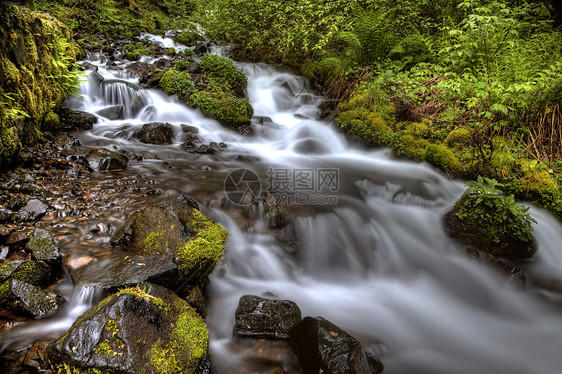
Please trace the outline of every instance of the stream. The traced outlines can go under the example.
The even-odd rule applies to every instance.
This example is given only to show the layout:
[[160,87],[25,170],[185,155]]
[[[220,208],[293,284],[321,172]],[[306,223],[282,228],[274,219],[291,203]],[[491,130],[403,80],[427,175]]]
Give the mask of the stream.
[[[304,78],[261,64],[236,64],[248,77],[248,96],[255,110],[252,136],[242,136],[158,90],[138,90],[124,82],[138,83],[138,78],[122,70],[108,67],[102,56],[90,55],[90,61],[105,79],[101,85],[89,69],[89,79],[81,84],[82,99],[74,101],[75,109],[93,112],[118,103],[126,106],[126,119],[113,121],[100,117],[93,130],[74,134],[84,146],[152,152],[161,159],[131,163],[119,176],[141,176],[155,181],[164,196],[183,192],[196,198],[203,212],[231,232],[225,263],[215,270],[207,290],[210,306],[208,317],[214,372],[228,374],[251,358],[251,354],[232,349],[234,314],[240,297],[248,294],[296,301],[304,316],[322,316],[357,338],[383,361],[386,373],[559,373],[562,348],[562,304],[560,294],[531,286],[525,292],[508,284],[492,269],[473,260],[458,242],[446,236],[440,220],[466,189],[462,181],[449,180],[428,164],[394,160],[387,149],[368,150],[339,133],[334,124],[320,120],[318,106],[323,100]],[[562,283],[562,226],[549,213],[532,206],[530,212],[538,222],[534,227],[539,253],[530,261],[520,264],[530,279],[546,278],[551,282]],[[72,300],[61,315],[33,327],[33,335],[62,334],[85,308],[95,302],[94,289],[74,288]],[[147,122],[169,122],[177,133],[173,145],[142,144],[132,136]],[[190,154],[180,148],[182,125],[195,126],[203,142],[225,142],[227,148],[212,155]],[[291,220],[280,226],[271,225],[271,202],[293,203],[282,213]],[[70,252],[79,245],[81,253],[90,251],[78,242],[84,238],[84,229],[63,247]],[[90,255],[95,256],[99,243],[92,242]],[[239,204],[240,192],[250,192]],[[112,175],[99,173],[100,181]],[[164,160],[171,168],[161,167]]]

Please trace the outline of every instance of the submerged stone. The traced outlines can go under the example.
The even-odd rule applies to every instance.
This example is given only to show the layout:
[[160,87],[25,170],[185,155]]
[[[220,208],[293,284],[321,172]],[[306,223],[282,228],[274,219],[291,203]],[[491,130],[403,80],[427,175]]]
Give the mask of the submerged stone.
[[300,310],[294,302],[286,300],[270,300],[256,296],[245,295],[241,297],[235,315],[235,323],[234,330],[237,335],[278,339],[288,339],[290,330],[302,320]]
[[65,335],[47,347],[47,355],[56,371],[74,370],[79,371],[96,370],[100,372],[131,373],[195,373],[199,365],[203,364],[208,356],[208,332],[204,321],[187,302],[179,298],[172,292],[161,287],[149,284],[123,290],[102,300],[98,305],[79,318]]
[[363,374],[374,373],[381,373],[384,368],[380,360],[366,352],[358,341],[350,335],[332,323],[320,317],[306,317],[302,322],[294,327],[290,333],[290,345],[298,357],[304,373],[323,373],[328,374],[359,373]]

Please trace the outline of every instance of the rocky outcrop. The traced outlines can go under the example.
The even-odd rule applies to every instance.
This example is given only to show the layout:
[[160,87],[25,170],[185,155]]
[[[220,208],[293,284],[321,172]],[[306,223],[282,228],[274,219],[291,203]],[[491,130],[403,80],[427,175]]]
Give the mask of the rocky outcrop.
[[198,367],[208,364],[208,330],[203,320],[188,303],[179,298],[172,292],[164,288],[149,284],[125,289],[104,299],[95,307],[79,318],[65,335],[47,347],[47,357],[57,372],[66,372],[65,368],[69,368],[72,372],[85,371],[125,373],[195,373]]
[[56,131],[58,126],[58,118],[52,109],[58,107],[77,85],[77,77],[71,71],[71,65],[76,59],[77,45],[73,43],[70,29],[58,20],[46,14],[31,11],[9,3],[0,2],[0,86],[3,94],[0,104],[0,169],[13,163],[22,145],[37,142],[40,131]]

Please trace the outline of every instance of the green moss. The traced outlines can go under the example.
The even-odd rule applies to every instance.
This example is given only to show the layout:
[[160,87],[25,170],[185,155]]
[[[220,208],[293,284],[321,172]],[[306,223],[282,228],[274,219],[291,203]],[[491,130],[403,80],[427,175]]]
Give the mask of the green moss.
[[146,287],[141,287],[140,285],[136,285],[138,286],[121,289],[118,294],[129,294],[134,296],[137,298],[143,299],[150,302],[156,306],[161,309],[165,309],[166,307],[164,301],[160,298],[155,297],[150,294],[146,291]]
[[195,236],[190,239],[187,243],[180,243],[177,250],[177,263],[181,270],[187,275],[196,273],[201,282],[206,283],[206,279],[216,263],[221,260],[224,255],[227,237],[229,234],[227,230],[220,225],[209,220],[198,211],[194,210],[192,223],[190,221],[190,226],[195,229]]
[[192,46],[196,44],[198,40],[202,40],[202,37],[198,32],[194,31],[182,31],[175,37],[176,41],[187,46]]
[[150,252],[152,252],[160,250],[160,243],[158,239],[160,239],[165,233],[165,231],[162,231],[158,232],[153,232],[149,233],[149,234],[144,241],[146,250]]
[[190,95],[194,91],[195,87],[195,83],[193,82],[189,73],[185,71],[180,72],[174,69],[172,69],[163,74],[160,80],[160,84],[163,90],[169,95],[179,94],[182,95]]
[[41,124],[41,129],[45,131],[54,132],[58,131],[60,127],[60,120],[59,116],[55,113],[51,111],[47,113],[43,119],[42,126]]
[[166,346],[159,340],[152,346],[148,354],[150,363],[154,369],[154,372],[166,374],[190,374],[195,373],[199,363],[208,353],[208,329],[202,318],[190,307],[182,300],[182,305],[176,306],[181,312],[172,330],[170,341]]
[[457,128],[449,132],[444,142],[450,147],[454,147],[459,148],[467,146],[471,143],[472,135],[470,131],[464,128]]
[[235,91],[243,91],[247,86],[247,77],[236,68],[232,60],[218,55],[206,55],[201,58],[200,67],[201,69],[208,77],[213,78],[227,85],[231,89]]
[[124,58],[130,61],[136,61],[140,59],[140,57],[137,53],[133,52],[126,52],[124,56]]
[[425,160],[447,172],[456,175],[463,175],[465,171],[464,167],[460,163],[458,159],[455,155],[452,150],[441,144],[431,144],[426,148],[425,155]]
[[253,108],[248,99],[235,97],[234,95],[199,91],[191,95],[189,104],[201,110],[205,115],[215,119],[225,126],[236,127],[250,124],[250,121],[253,115]]

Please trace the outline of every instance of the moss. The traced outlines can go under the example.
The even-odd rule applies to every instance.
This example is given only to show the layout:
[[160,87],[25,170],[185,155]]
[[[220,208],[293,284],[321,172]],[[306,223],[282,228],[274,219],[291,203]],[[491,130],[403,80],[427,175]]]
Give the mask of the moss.
[[247,85],[247,77],[236,68],[232,60],[218,55],[206,55],[201,58],[200,67],[203,72],[209,77],[218,80],[222,83],[225,83],[230,88],[235,91],[242,91],[246,89]]
[[445,140],[445,144],[450,147],[454,147],[459,148],[464,147],[470,144],[472,138],[472,134],[468,129],[462,128],[457,128],[451,131],[450,131]]
[[426,140],[422,138],[414,136],[408,133],[399,133],[399,136],[395,137],[392,149],[392,152],[395,157],[414,160],[421,160],[425,158],[425,153],[426,149],[430,143]]
[[137,53],[133,52],[126,52],[124,56],[124,58],[130,61],[136,61],[140,59],[140,57]]
[[182,31],[176,36],[175,40],[179,43],[183,44],[187,46],[192,46],[196,44],[198,40],[202,39],[201,35],[198,32],[194,31]]
[[149,233],[149,234],[144,241],[146,250],[150,252],[154,252],[159,250],[162,249],[160,245],[160,243],[158,239],[162,237],[165,233],[165,231],[162,231],[158,232],[153,232]]
[[200,91],[191,95],[189,104],[194,107],[200,109],[205,115],[215,119],[225,126],[236,127],[250,124],[250,121],[253,115],[253,108],[248,99],[244,98],[238,98],[230,94],[213,93]]
[[163,90],[169,95],[179,94],[184,95],[189,95],[194,91],[195,87],[195,83],[193,82],[189,73],[185,71],[179,72],[178,70],[172,69],[163,74],[160,80],[160,84]]
[[175,48],[171,47],[167,49],[167,54],[171,56],[175,56],[176,54],[176,52]]
[[180,243],[177,250],[177,262],[180,269],[184,274],[189,275],[196,273],[200,281],[204,284],[209,274],[213,269],[215,264],[223,258],[225,249],[227,236],[229,235],[228,231],[220,225],[209,220],[198,211],[194,210],[192,221],[188,224],[195,230],[195,236],[185,243]]
[[159,340],[152,346],[148,354],[149,360],[155,372],[166,374],[191,374],[196,372],[199,363],[208,353],[208,329],[202,318],[186,303],[182,299],[181,303],[177,303],[176,308],[181,311],[172,330],[169,343],[165,345]]
[[47,113],[43,119],[41,127],[42,130],[51,132],[55,132],[59,130],[60,128],[60,120],[59,116],[55,113],[51,111]]
[[150,302],[156,306],[161,309],[165,309],[166,307],[164,301],[160,298],[154,296],[150,294],[146,291],[146,287],[141,287],[140,285],[136,285],[138,286],[121,289],[118,294],[129,294],[134,296],[137,298],[143,299]]
[[431,144],[426,148],[425,155],[425,160],[447,172],[456,175],[462,175],[465,173],[465,169],[460,163],[458,159],[452,150],[441,144]]

